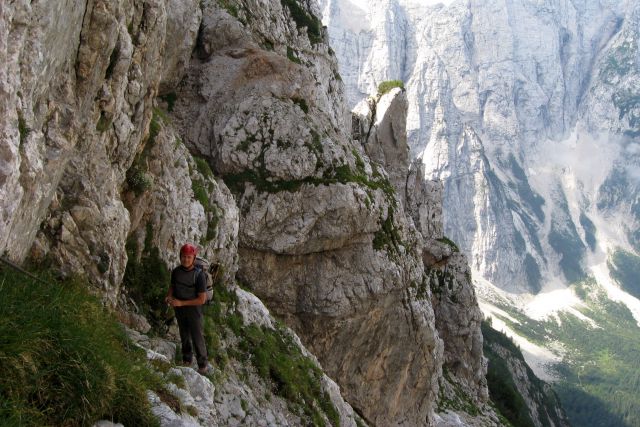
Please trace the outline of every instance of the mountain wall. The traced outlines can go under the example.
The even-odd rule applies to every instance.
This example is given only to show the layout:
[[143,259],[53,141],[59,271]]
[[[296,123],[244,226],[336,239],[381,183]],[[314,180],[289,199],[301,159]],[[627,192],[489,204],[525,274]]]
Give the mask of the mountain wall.
[[405,82],[409,107],[407,119],[408,139],[412,158],[420,158],[424,164],[426,177],[444,180],[445,233],[458,243],[471,260],[472,269],[499,287],[514,292],[537,292],[544,288],[575,282],[590,274],[590,268],[605,263],[607,255],[618,246],[637,251],[638,218],[634,193],[637,188],[638,100],[638,4],[629,1],[579,2],[560,0],[541,3],[527,0],[457,1],[437,5],[407,0],[378,0],[372,1],[326,0],[321,7],[339,63],[351,107],[386,80],[399,79]]
[[[201,255],[223,266],[226,282],[237,280],[261,299],[273,314],[293,330],[327,373],[324,382],[346,425],[354,424],[357,416],[370,425],[432,425],[460,414],[485,425],[499,424],[488,402],[478,308],[465,259],[442,234],[441,184],[424,180],[418,163],[409,168],[404,92],[397,90],[374,101],[376,113],[358,119],[371,131],[372,140],[354,139],[335,59],[313,4],[295,1],[267,1],[69,0],[61,2],[16,2],[0,4],[0,151],[0,251],[13,260],[45,263],[65,274],[85,275],[110,308],[128,312],[140,328],[147,329],[135,306],[156,322],[167,278],[161,273],[176,262],[177,248],[186,241],[198,243]],[[230,378],[214,398],[244,410],[233,390],[240,394],[269,385],[244,388],[238,367],[229,367]],[[204,405],[200,419],[184,418],[183,423],[235,422],[244,419],[242,413],[212,416]],[[228,312],[250,323],[251,312],[226,301]],[[282,404],[273,417],[295,424],[302,414],[289,414]],[[164,426],[179,421],[165,411]],[[226,291],[251,298],[233,286]],[[145,281],[141,289],[134,286],[141,275]],[[260,405],[252,397],[245,405]]]

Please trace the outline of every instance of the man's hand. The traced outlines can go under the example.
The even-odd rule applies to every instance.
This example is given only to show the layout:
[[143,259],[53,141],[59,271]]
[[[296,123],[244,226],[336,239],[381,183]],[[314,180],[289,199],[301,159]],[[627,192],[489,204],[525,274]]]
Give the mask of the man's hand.
[[176,299],[172,297],[166,297],[165,300],[167,303],[173,307],[179,307],[183,306],[183,301]]

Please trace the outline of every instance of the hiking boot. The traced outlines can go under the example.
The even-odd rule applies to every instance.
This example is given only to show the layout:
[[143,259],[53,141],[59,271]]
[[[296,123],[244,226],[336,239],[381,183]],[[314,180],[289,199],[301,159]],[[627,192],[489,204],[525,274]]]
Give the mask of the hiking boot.
[[197,370],[198,373],[202,375],[206,375],[212,372],[213,370],[212,366],[209,364],[208,364],[203,367],[199,367]]
[[192,361],[182,361],[180,364],[180,366],[187,367],[191,367],[192,365]]

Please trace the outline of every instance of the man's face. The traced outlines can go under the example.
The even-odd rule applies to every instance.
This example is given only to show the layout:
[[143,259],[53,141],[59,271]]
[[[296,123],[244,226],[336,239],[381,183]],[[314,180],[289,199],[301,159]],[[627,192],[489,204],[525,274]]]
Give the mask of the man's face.
[[180,257],[181,265],[186,268],[190,268],[193,264],[195,259],[195,255],[191,254],[181,254]]

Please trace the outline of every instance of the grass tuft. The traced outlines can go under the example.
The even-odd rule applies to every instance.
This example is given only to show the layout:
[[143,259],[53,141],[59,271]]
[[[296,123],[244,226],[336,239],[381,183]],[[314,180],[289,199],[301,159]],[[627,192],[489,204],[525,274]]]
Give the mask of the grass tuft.
[[388,80],[390,81],[385,81],[379,84],[378,87],[378,95],[383,95],[388,92],[394,88],[398,87],[404,90],[404,83],[400,80]]

